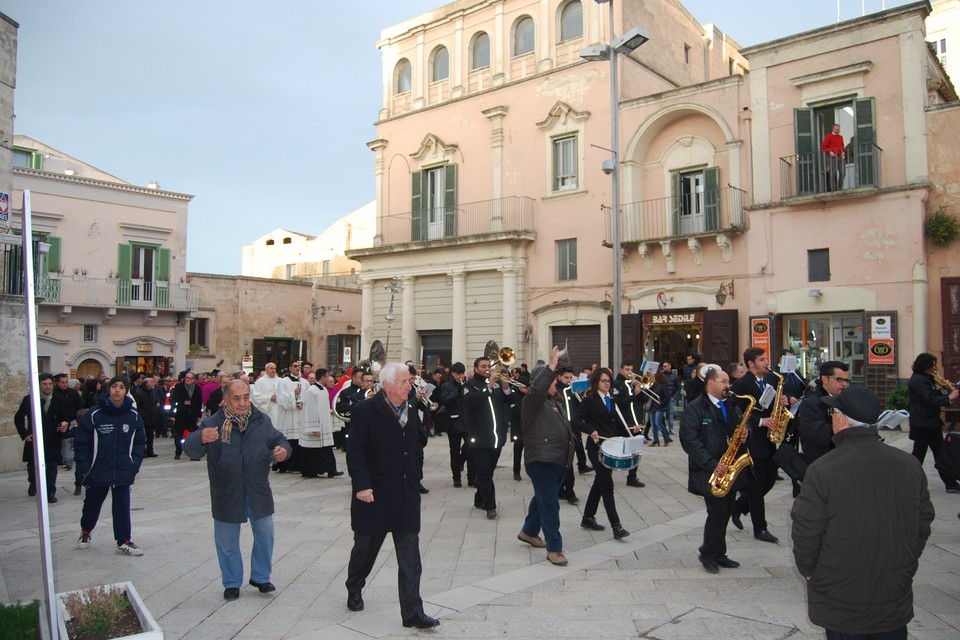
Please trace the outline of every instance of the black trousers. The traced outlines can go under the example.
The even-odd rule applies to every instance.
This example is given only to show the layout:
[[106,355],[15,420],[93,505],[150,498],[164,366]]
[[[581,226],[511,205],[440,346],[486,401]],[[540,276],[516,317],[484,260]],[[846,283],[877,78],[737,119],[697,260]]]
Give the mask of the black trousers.
[[575,488],[575,473],[572,466],[567,468],[565,477],[559,489],[559,499],[568,499],[575,496],[574,486]]
[[496,500],[495,486],[493,480],[493,475],[500,453],[500,449],[486,448],[470,448],[476,479],[477,488],[474,499],[474,506],[486,510],[495,509],[497,505]]
[[583,443],[583,434],[575,429],[572,429],[575,440],[575,452],[577,463],[577,467],[579,471],[583,471],[588,465],[587,459]]
[[447,435],[450,455],[450,465],[453,481],[460,481],[462,472],[465,464],[467,464],[468,472],[468,478],[472,477],[472,463],[469,462],[466,449],[467,445],[467,433],[455,433],[452,429],[447,431]]
[[614,493],[614,486],[612,478],[612,471],[600,463],[598,448],[594,446],[588,446],[585,451],[594,469],[594,481],[591,487],[583,512],[583,518],[595,518],[601,499],[609,521],[611,525],[620,524],[620,520],[616,508]]
[[750,513],[754,533],[767,529],[767,523],[765,519],[765,504],[764,497],[775,484],[777,473],[777,468],[771,458],[754,458],[754,465],[750,468],[753,472],[746,472],[746,484],[736,501],[736,507],[740,513]]
[[[935,461],[943,442],[943,434],[940,428],[929,428],[917,429],[910,429],[909,436],[913,443],[912,455],[917,458],[922,466],[925,458],[928,447],[932,453]],[[941,479],[944,483],[946,487],[953,487],[957,485],[957,481],[938,470]]]
[[513,471],[515,474],[520,473],[521,467],[522,455],[524,447],[524,444],[521,438],[513,441]]
[[[45,456],[46,461],[45,472],[47,491],[47,498],[55,497],[57,488],[58,465],[55,457],[51,456]],[[36,483],[36,465],[32,451],[33,443],[25,443],[31,448],[27,462],[27,467],[28,483],[30,487],[35,487]]]
[[907,640],[907,629],[905,625],[899,629],[892,631],[880,633],[862,634],[855,634],[845,633],[828,629],[824,629],[827,640]]
[[[409,620],[423,613],[422,600],[420,596],[420,581],[422,570],[419,547],[419,533],[406,533],[392,532],[398,565],[398,585],[401,614],[403,621]],[[350,556],[346,586],[348,594],[360,593],[373,567],[387,533],[375,534],[366,534],[354,533],[354,545]]]
[[282,473],[293,472],[300,472],[301,456],[301,448],[299,445],[299,439],[288,439],[292,452],[290,456],[282,462],[276,463],[277,470]]
[[704,497],[707,514],[707,518],[704,525],[703,543],[699,550],[700,555],[713,560],[726,555],[726,546],[725,537],[727,524],[735,507],[735,492],[731,491],[728,495],[722,498],[718,498],[711,495]]

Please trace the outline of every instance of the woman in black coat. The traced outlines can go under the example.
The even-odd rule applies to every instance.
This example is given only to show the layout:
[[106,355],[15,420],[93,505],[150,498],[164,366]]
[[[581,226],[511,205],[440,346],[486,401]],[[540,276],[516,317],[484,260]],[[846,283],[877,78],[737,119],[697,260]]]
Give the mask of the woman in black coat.
[[[615,414],[616,406],[610,393],[614,376],[608,368],[597,368],[590,377],[591,385],[574,416],[573,427],[590,435],[586,447],[586,453],[595,471],[594,481],[584,508],[581,527],[599,532],[605,528],[597,522],[595,517],[601,498],[615,538],[619,539],[628,536],[629,532],[621,526],[620,519],[616,509],[612,471],[600,463],[600,438],[605,438],[630,435],[620,428]],[[636,430],[642,429],[637,425]]]

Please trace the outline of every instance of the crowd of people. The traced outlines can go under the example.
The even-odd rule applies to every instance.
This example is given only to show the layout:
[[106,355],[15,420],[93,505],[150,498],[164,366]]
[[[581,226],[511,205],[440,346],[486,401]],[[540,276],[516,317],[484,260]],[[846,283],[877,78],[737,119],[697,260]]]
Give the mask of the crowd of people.
[[[627,470],[626,486],[642,488],[638,456],[626,467],[607,464],[601,446],[608,439],[646,440],[648,446],[669,446],[677,436],[689,462],[688,491],[704,498],[707,516],[697,557],[708,574],[740,566],[726,554],[727,523],[743,530],[742,516],[749,515],[756,540],[778,543],[765,518],[765,496],[785,473],[793,485],[792,536],[797,567],[808,581],[810,618],[827,629],[827,637],[904,637],[911,614],[910,583],[934,517],[922,465],[928,448],[935,457],[943,444],[941,409],[957,401],[958,392],[938,383],[935,356],[919,354],[908,387],[912,456],[884,445],[879,437],[880,404],[875,393],[851,384],[849,366],[840,360],[821,363],[816,380],[809,383],[793,368],[772,367],[764,350],[749,347],[740,363],[702,364],[692,354],[678,372],[666,361],[652,374],[634,372],[634,362],[624,360],[616,371],[595,365],[575,372],[554,347],[547,362],[509,368],[490,356],[476,357],[470,371],[460,362],[426,372],[409,363],[354,368],[339,377],[308,362],[293,362],[283,372],[269,362],[260,375],[183,372],[176,379],[136,374],[76,382],[64,374],[39,376],[47,502],[55,504],[58,466],[74,471],[77,496],[86,487],[78,548],[88,549],[104,501],[110,492],[117,553],[136,557],[144,552],[131,538],[130,489],[145,457],[155,457],[154,440],[169,435],[175,440],[175,458],[206,459],[217,552],[226,600],[238,599],[244,573],[239,543],[240,526],[249,520],[254,537],[249,584],[263,593],[272,592],[273,502],[269,473],[300,473],[303,478],[340,478],[335,449],[343,450],[352,486],[351,517],[355,537],[346,581],[348,609],[363,610],[362,591],[387,533],[397,549],[402,624],[426,629],[440,624],[425,614],[419,592],[421,571],[419,539],[424,450],[431,437],[447,436],[452,486],[473,488],[473,505],[492,521],[498,518],[495,474],[503,447],[512,444],[514,480],[531,479],[533,494],[517,540],[546,551],[549,563],[567,565],[561,532],[559,501],[577,505],[576,476],[593,475],[579,525],[596,533],[607,528],[596,519],[601,502],[614,540],[630,536],[617,511],[613,467]],[[37,494],[29,394],[15,417],[28,467],[28,496]],[[960,492],[958,479],[940,472],[947,493]],[[586,391],[574,391],[576,377],[589,381]]]

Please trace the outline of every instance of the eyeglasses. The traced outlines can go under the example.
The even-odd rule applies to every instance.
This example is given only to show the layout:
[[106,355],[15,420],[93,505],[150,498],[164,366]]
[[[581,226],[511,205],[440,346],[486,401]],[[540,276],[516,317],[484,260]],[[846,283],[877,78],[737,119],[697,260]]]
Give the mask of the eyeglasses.
[[828,376],[838,382],[846,384],[850,384],[851,380],[849,378],[845,378],[838,376]]
[[612,383],[611,379],[607,378],[600,378],[599,381],[599,383],[603,383],[610,384]]

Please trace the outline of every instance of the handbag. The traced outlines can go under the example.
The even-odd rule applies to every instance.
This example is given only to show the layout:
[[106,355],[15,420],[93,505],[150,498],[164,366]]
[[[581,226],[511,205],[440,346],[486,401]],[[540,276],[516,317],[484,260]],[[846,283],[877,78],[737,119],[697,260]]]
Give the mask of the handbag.
[[956,432],[950,432],[945,435],[944,440],[936,457],[935,464],[936,469],[946,476],[951,478],[955,481],[960,481],[960,433]]
[[773,456],[774,463],[788,475],[792,479],[798,482],[802,482],[808,465],[792,443],[788,442],[783,442],[776,450]]

